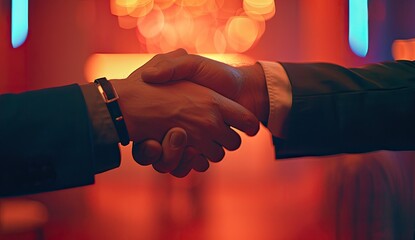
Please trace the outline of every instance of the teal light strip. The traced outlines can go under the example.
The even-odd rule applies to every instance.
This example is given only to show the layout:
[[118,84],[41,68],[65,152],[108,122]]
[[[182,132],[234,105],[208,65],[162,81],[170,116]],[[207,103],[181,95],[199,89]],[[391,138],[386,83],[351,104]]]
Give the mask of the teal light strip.
[[368,50],[368,0],[349,0],[349,44],[353,52],[357,55],[361,57],[366,57]]
[[11,40],[13,48],[17,48],[22,45],[25,41],[27,37],[28,31],[28,0],[12,0],[11,3]]

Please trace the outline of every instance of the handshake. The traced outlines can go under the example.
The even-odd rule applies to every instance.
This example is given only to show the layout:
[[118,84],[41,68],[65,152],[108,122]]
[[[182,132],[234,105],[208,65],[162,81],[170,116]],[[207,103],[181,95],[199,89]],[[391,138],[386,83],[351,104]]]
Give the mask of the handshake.
[[134,142],[132,153],[135,160],[142,165],[152,165],[158,172],[171,174],[177,177],[184,177],[193,169],[199,172],[207,171],[210,161],[219,162],[225,155],[224,148],[232,151],[238,149],[241,143],[241,138],[231,127],[238,129],[250,136],[255,135],[259,129],[259,121],[267,122],[269,109],[268,96],[264,73],[261,66],[257,64],[249,66],[235,67],[199,56],[188,54],[183,48],[169,53],[156,55],[154,58],[122,80],[111,81],[119,96],[119,104],[125,120],[130,139]]

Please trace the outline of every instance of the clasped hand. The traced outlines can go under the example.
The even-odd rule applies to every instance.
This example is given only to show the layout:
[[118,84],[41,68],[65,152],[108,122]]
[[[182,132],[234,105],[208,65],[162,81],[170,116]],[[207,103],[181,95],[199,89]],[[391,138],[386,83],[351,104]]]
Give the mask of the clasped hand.
[[235,68],[228,65],[195,55],[189,55],[184,50],[180,49],[169,53],[157,55],[143,66],[135,71],[127,79],[112,82],[120,96],[120,106],[124,116],[131,139],[134,143],[132,153],[135,160],[142,165],[152,165],[155,170],[164,173],[170,173],[177,177],[184,177],[193,169],[200,172],[208,170],[209,164],[208,159],[214,162],[219,162],[225,155],[224,149],[235,150],[241,145],[241,138],[231,127],[238,129],[250,136],[255,135],[259,129],[258,117],[262,121],[266,111],[261,107],[268,98],[263,93],[264,84],[265,80],[259,79],[257,84],[253,76],[262,76],[254,71],[263,71],[254,65],[251,69],[243,68]]

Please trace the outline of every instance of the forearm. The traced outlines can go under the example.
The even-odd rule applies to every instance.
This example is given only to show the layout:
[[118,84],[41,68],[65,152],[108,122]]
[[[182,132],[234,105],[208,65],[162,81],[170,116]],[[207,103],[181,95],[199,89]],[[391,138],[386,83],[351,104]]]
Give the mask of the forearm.
[[82,93],[77,85],[28,92],[19,94],[8,94],[0,96],[0,108],[2,112],[0,116],[0,166],[0,195],[11,195],[33,193],[89,184],[94,181],[94,155],[91,127]]
[[120,153],[118,145],[119,139],[111,117],[102,97],[94,83],[91,83],[80,86],[82,91],[88,111],[88,115],[92,126],[92,138],[95,150],[95,169],[95,173],[99,173],[118,167],[120,164]]
[[278,158],[289,157],[364,152],[379,150],[415,150],[415,110],[415,66],[413,62],[391,62],[393,63],[375,64],[361,68],[351,69],[331,64],[299,64],[283,63],[284,68],[287,72],[292,86],[293,102],[289,117],[284,126],[284,138],[275,139],[278,149],[277,154]]
[[242,75],[247,83],[244,87],[248,89],[241,91],[250,96],[252,97],[241,96],[239,100],[238,98],[238,103],[250,110],[251,110],[258,119],[260,121],[265,124],[267,123],[270,109],[270,104],[269,97],[266,80],[266,75],[262,66],[258,63],[247,66],[243,66],[238,68],[242,73]]

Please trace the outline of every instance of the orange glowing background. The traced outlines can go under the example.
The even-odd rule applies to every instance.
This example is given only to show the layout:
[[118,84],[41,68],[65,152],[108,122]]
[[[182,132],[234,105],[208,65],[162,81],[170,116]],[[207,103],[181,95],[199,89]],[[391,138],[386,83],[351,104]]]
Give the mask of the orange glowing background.
[[117,16],[119,26],[124,29],[135,29],[139,43],[144,46],[148,52],[166,52],[179,48],[183,48],[191,52],[202,53],[242,53],[251,48],[261,37],[265,30],[265,21],[273,17],[276,11],[275,2],[271,0],[238,0],[234,1],[216,0],[111,0],[111,13]]
[[[83,84],[97,77],[122,78],[151,58],[156,53],[165,52],[181,47],[188,51],[231,64],[245,64],[255,60],[291,62],[324,61],[350,66],[395,59],[414,59],[414,1],[392,1],[380,0],[370,1],[369,11],[371,35],[368,55],[364,58],[357,57],[350,51],[347,39],[347,0],[274,0],[74,0],[68,1],[30,1],[30,28],[27,42],[17,49],[12,49],[9,43],[10,12],[7,0],[0,3],[0,38],[5,41],[0,41],[0,93],[16,92],[75,83]],[[24,213],[17,198],[13,204],[0,200],[0,227],[15,226],[5,223],[22,216],[32,221],[38,215],[37,222],[42,224],[44,239],[51,240],[94,239],[111,239],[186,240],[191,239],[214,240],[334,239],[339,236],[351,239],[356,227],[366,227],[365,222],[354,221],[361,215],[352,215],[351,207],[365,199],[372,189],[360,181],[372,177],[367,168],[385,163],[385,172],[395,171],[397,163],[413,163],[413,153],[398,154],[390,152],[305,158],[275,161],[274,149],[269,132],[263,128],[254,138],[243,136],[241,149],[227,153],[224,161],[212,165],[205,174],[192,173],[185,179],[176,179],[156,172],[150,167],[139,166],[131,157],[131,146],[121,148],[123,159],[120,167],[96,176],[96,183],[88,186],[21,197],[43,204],[29,204]],[[0,229],[0,239],[34,239],[32,231],[4,237]],[[383,197],[389,190],[389,181],[379,181],[375,187]],[[391,225],[385,222],[380,228],[388,230]],[[414,189],[411,185],[401,189]],[[390,208],[381,206],[386,212]],[[355,191],[358,184],[363,186]]]

